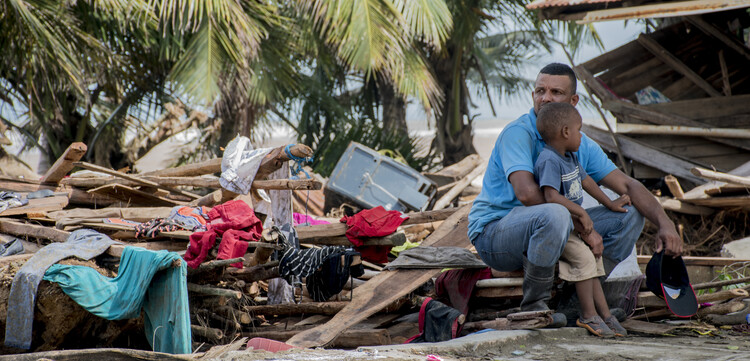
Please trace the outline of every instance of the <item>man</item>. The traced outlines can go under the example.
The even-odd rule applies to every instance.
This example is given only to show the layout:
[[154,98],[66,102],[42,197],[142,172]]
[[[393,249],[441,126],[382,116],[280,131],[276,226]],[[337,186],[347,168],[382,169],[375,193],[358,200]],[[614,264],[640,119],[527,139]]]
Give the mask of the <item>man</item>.
[[[522,311],[546,310],[554,277],[555,266],[572,231],[582,229],[577,221],[572,220],[566,208],[558,204],[545,204],[541,191],[533,176],[533,166],[544,145],[536,126],[536,115],[547,103],[564,102],[575,106],[578,102],[575,73],[568,65],[553,63],[544,67],[537,76],[532,94],[534,109],[507,125],[498,138],[489,160],[481,192],[474,202],[469,217],[469,237],[483,261],[495,270],[504,271],[524,270],[523,295],[521,306]],[[597,231],[579,235],[593,250],[601,250],[607,276],[617,264],[630,255],[644,225],[644,216],[658,227],[656,250],[664,249],[667,255],[678,256],[682,251],[682,243],[673,224],[654,197],[641,183],[618,170],[596,143],[584,134],[577,155],[579,161],[592,179],[621,195],[627,194],[633,202],[626,213],[613,212],[602,206],[586,209]]]

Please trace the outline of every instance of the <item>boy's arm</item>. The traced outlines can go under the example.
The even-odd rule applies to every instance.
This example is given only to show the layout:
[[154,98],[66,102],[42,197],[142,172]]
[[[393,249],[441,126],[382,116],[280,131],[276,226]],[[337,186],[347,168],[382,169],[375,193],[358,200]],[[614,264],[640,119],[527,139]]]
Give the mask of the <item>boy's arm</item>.
[[586,212],[582,207],[563,196],[559,191],[552,187],[547,186],[543,186],[542,189],[545,201],[548,203],[556,203],[564,206],[575,218],[579,218],[589,216]]
[[582,186],[584,190],[601,204],[609,208],[612,202],[610,198],[601,190],[596,182],[589,176],[588,176],[582,180]]

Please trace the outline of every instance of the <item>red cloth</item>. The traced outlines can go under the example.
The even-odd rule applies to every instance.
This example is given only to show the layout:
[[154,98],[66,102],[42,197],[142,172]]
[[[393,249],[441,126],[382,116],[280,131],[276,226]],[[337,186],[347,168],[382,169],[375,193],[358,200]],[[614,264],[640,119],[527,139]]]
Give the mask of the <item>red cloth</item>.
[[[262,226],[261,222],[255,215],[253,210],[243,200],[233,200],[215,207],[208,212],[209,219],[206,232],[194,232],[190,237],[190,242],[184,258],[190,268],[196,268],[202,263],[215,243],[217,235],[221,237],[217,259],[230,259],[244,256],[247,250],[249,241],[257,241],[261,239]],[[242,262],[232,264],[233,267],[242,268]]]
[[469,309],[468,305],[474,289],[475,285],[478,280],[492,278],[491,270],[488,266],[487,268],[471,269],[457,269],[451,270],[441,273],[435,282],[435,291],[437,295],[442,298],[447,297],[450,301],[450,305],[465,315],[467,315]]
[[388,254],[392,246],[363,246],[364,237],[382,237],[392,234],[408,217],[398,211],[386,211],[381,205],[374,208],[360,211],[352,217],[345,216],[339,221],[347,223],[347,227],[346,235],[350,242],[354,245],[356,250],[361,253],[363,259],[373,262],[382,263],[388,262]]

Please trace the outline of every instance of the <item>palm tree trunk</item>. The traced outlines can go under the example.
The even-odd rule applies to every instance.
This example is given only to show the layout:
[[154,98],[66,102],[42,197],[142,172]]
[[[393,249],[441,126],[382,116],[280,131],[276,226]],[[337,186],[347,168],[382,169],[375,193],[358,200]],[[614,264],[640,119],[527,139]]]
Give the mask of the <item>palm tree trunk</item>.
[[377,84],[382,110],[382,115],[384,130],[391,132],[408,133],[408,128],[406,121],[406,103],[403,97],[395,91],[392,83],[382,75],[377,75]]

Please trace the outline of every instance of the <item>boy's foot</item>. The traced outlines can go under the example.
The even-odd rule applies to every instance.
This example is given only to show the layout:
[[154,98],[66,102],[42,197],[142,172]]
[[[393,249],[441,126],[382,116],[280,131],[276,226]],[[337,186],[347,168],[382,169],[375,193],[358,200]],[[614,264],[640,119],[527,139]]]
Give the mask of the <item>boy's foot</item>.
[[614,332],[616,337],[622,337],[627,336],[627,330],[622,326],[614,315],[611,315],[611,316],[604,320],[606,325]]
[[576,322],[577,326],[585,328],[592,334],[600,337],[609,338],[615,337],[615,332],[611,330],[600,316],[596,315],[588,319],[579,318]]

